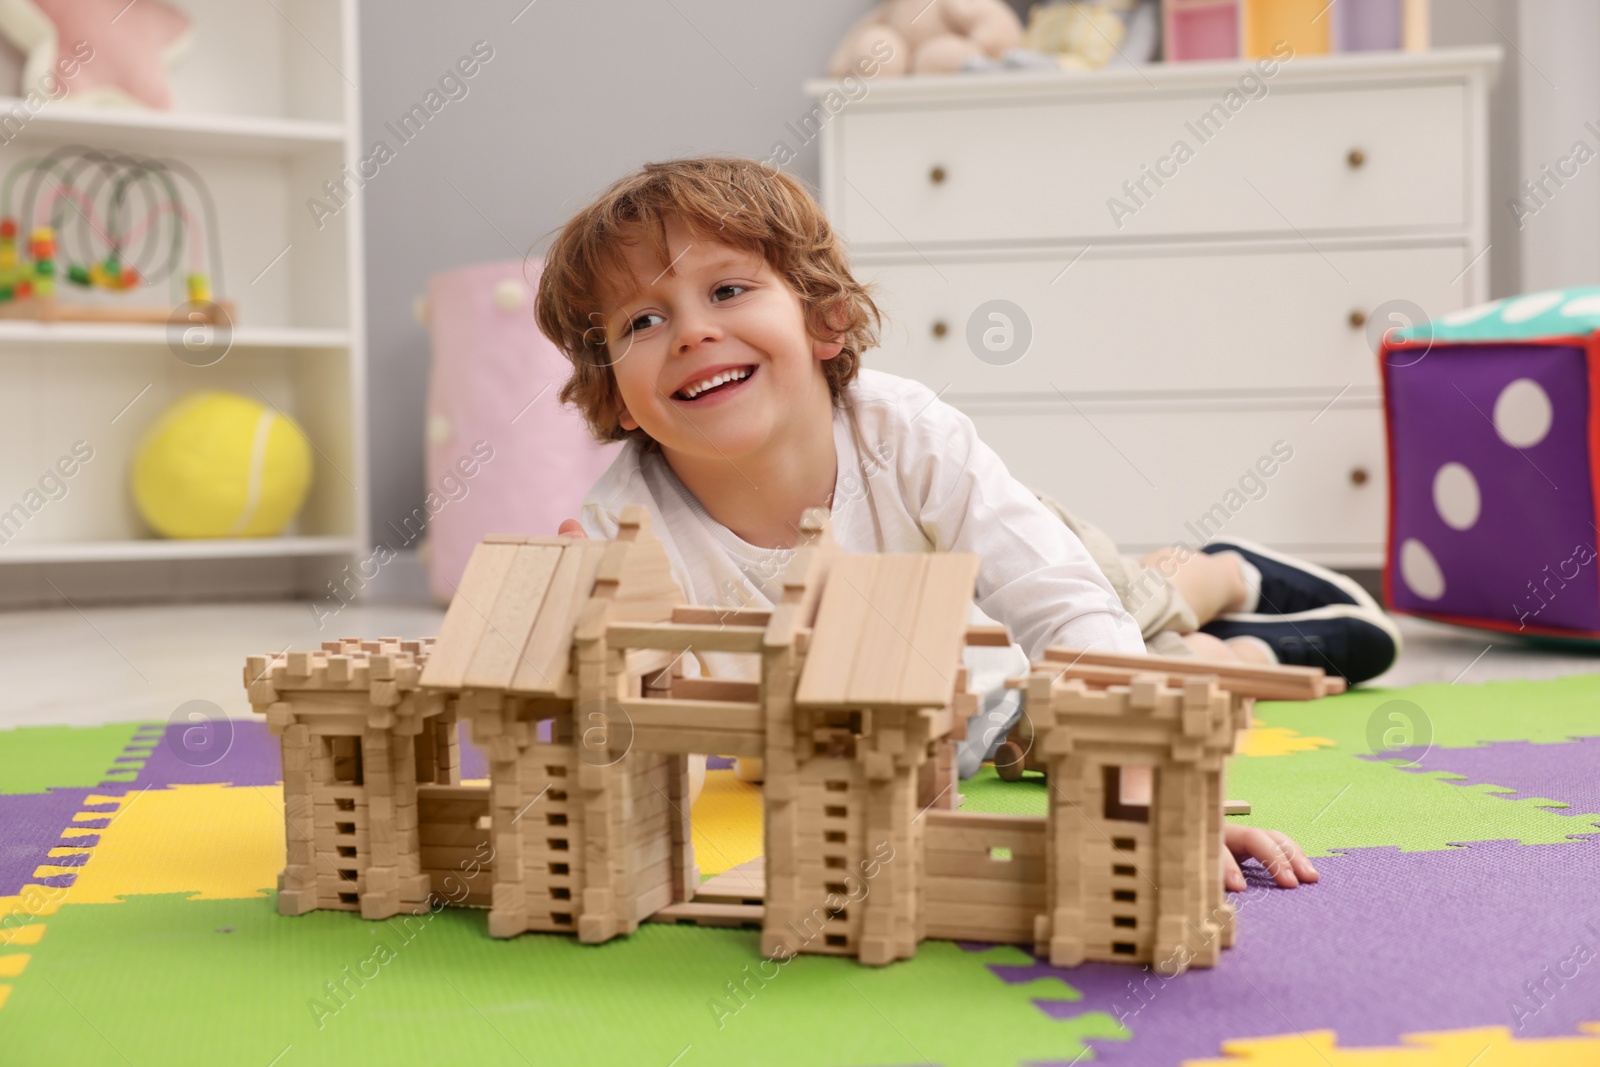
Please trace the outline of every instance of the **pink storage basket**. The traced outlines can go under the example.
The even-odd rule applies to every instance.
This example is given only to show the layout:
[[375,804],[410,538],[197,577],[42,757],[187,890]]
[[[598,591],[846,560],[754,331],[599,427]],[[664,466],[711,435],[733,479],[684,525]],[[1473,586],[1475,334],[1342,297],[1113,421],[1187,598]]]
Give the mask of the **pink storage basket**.
[[[446,502],[428,520],[427,557],[431,593],[443,603],[452,597],[473,547],[490,532],[552,536],[563,519],[577,517],[583,497],[612,461],[617,447],[594,442],[577,412],[556,400],[571,366],[534,323],[533,300],[542,263],[532,259],[468,266],[436,274],[428,282],[428,317],[432,346],[426,449],[427,490]],[[481,441],[494,451],[491,459],[480,463]],[[458,465],[463,461],[476,471],[468,478]]]

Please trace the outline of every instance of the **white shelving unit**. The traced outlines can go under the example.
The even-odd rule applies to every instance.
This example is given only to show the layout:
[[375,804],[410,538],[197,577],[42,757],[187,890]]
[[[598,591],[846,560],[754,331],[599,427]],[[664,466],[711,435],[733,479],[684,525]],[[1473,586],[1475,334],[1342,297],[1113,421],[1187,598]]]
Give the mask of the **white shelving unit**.
[[[172,74],[176,106],[170,111],[88,109],[68,102],[47,105],[0,154],[8,164],[70,144],[180,160],[202,175],[215,199],[222,261],[212,278],[219,295],[236,305],[236,324],[226,356],[207,367],[188,364],[175,353],[176,331],[153,325],[0,321],[0,605],[106,601],[129,598],[318,595],[328,579],[368,544],[362,202],[359,192],[319,222],[307,204],[361,157],[356,0],[282,0],[270,5],[229,0],[180,0],[196,29],[195,47]],[[160,539],[144,526],[132,499],[128,473],[143,429],[175,398],[201,388],[231,391],[272,404],[298,422],[313,445],[314,479],[309,500],[294,524],[281,537],[190,541]],[[80,440],[94,451],[57,497],[30,511],[26,498]]]

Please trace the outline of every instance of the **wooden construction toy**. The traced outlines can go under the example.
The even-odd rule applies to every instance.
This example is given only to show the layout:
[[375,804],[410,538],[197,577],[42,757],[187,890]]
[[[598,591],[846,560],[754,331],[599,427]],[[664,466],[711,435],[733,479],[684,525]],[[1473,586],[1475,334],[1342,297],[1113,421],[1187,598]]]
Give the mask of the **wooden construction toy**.
[[[615,540],[491,536],[474,551],[436,641],[331,643],[321,652],[250,658],[245,671],[252,704],[283,738],[288,862],[278,900],[284,913],[340,907],[373,919],[430,903],[487,904],[490,936],[567,932],[590,944],[633,932],[642,921],[759,927],[766,956],[823,952],[877,965],[912,956],[924,937],[1027,943],[1061,967],[1096,960],[1150,963],[1166,974],[1213,963],[1237,933],[1221,889],[1223,766],[1256,696],[1307,700],[1339,689],[1317,672],[1051,650],[1017,685],[1027,691],[1028,746],[1053,780],[1048,814],[1031,818],[958,812],[953,747],[977,707],[961,659],[964,646],[1007,641],[1003,628],[967,626],[979,564],[971,554],[842,555],[820,509],[808,512],[778,600],[769,611],[686,607],[643,508],[627,509]],[[765,761],[763,860],[700,885],[690,833],[689,753],[760,757]],[[465,721],[489,756],[490,785],[460,785],[454,730]],[[687,669],[696,650],[751,656],[756,682],[703,677]]]
[[245,664],[245,682],[252,707],[265,715],[270,730],[282,739],[287,864],[279,881],[279,910],[287,915],[322,908],[358,910],[368,919],[383,919],[426,900],[432,883],[423,868],[419,824],[419,783],[453,784],[460,779],[456,722],[441,696],[420,692],[418,681],[430,642],[386,638],[375,643],[351,639],[326,643],[320,652],[292,652],[279,657],[251,656]]
[[[1045,661],[1069,664],[1073,675],[1096,687],[1130,683],[1136,673],[1160,672],[1181,682],[1191,678],[1217,676],[1232,693],[1249,703],[1256,699],[1306,701],[1343,693],[1347,687],[1344,679],[1313,668],[1281,666],[1266,672],[1241,664],[1210,663],[1186,657],[1141,657],[1130,662],[1129,657],[1100,653],[1049,649]],[[1048,772],[1048,762],[1035,744],[1035,720],[1025,714],[996,752],[994,762],[998,775],[1006,781],[1020,781],[1025,771]],[[1228,802],[1237,807],[1226,814],[1248,814],[1248,806],[1237,802]],[[1007,687],[1024,687],[1026,678],[1010,679]]]

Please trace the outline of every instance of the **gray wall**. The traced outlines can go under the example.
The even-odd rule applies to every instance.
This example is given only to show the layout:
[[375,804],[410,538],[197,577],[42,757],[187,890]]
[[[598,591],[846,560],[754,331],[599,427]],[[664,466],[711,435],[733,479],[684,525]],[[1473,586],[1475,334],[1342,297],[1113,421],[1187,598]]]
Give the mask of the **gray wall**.
[[[360,16],[365,143],[419,100],[475,41],[488,41],[495,55],[469,83],[466,97],[449,103],[366,187],[372,529],[381,537],[387,521],[410,513],[423,499],[424,400],[428,361],[427,333],[413,319],[412,304],[430,274],[461,264],[523,256],[608,183],[649,160],[720,151],[766,159],[778,139],[794,140],[784,125],[809,111],[800,83],[821,73],[840,36],[875,0],[808,0],[804,3],[715,0],[535,0],[478,0],[449,4],[414,0],[367,0]],[[1518,180],[1517,91],[1521,62],[1506,40],[1518,34],[1518,0],[1434,0],[1434,38],[1439,45],[1501,44],[1508,56],[1492,105],[1494,229],[1491,278],[1496,296],[1519,288],[1518,233],[1504,206]],[[789,170],[814,184],[817,174],[816,147],[803,147]]]

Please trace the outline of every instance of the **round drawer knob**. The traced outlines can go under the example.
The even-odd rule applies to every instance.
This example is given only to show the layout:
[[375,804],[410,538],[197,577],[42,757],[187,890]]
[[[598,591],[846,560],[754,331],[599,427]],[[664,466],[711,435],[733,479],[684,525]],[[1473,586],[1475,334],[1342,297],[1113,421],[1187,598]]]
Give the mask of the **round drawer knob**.
[[1347,164],[1352,169],[1359,169],[1366,163],[1366,157],[1364,151],[1358,148],[1355,148],[1350,150],[1347,156]]
[[945,168],[941,165],[935,165],[930,169],[929,176],[930,182],[936,185],[941,184],[946,180],[947,174]]
[[1351,329],[1358,330],[1362,328],[1367,322],[1367,317],[1364,311],[1357,309],[1352,309],[1348,316],[1348,322]]
[[1366,468],[1362,467],[1356,467],[1351,469],[1349,476],[1351,484],[1357,486],[1365,485],[1369,480],[1369,474]]
[[942,320],[938,320],[932,323],[931,330],[934,337],[939,338],[945,337],[948,332],[948,325]]

